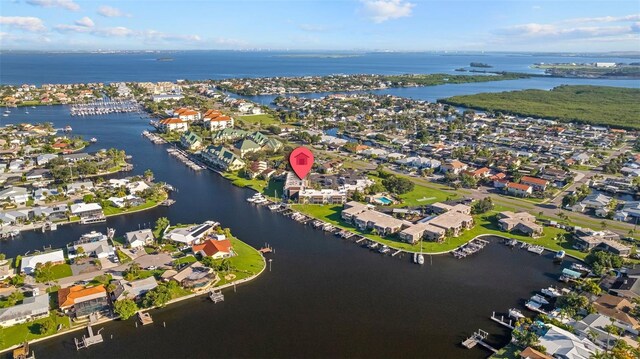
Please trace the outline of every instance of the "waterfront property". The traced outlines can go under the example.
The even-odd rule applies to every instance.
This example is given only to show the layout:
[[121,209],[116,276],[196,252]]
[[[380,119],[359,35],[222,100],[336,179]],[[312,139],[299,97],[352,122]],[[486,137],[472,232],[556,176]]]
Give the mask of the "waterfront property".
[[632,249],[619,241],[621,237],[617,233],[607,230],[597,231],[587,228],[580,228],[575,231],[574,235],[576,248],[583,251],[589,251],[593,249],[598,249],[608,251],[621,256],[628,256]]
[[194,262],[183,269],[172,277],[171,280],[175,281],[185,288],[187,288],[196,292],[201,292],[205,291],[219,281],[220,279],[218,275],[213,269],[206,267],[199,262]]
[[131,248],[139,248],[153,243],[155,240],[153,232],[151,229],[140,229],[142,230],[133,231],[125,233],[125,238],[127,245]]
[[21,261],[21,265],[20,272],[28,275],[33,274],[35,270],[39,264],[41,265],[46,263],[50,263],[54,265],[59,264],[65,263],[65,258],[63,250],[56,250],[46,253],[23,257]]
[[112,300],[116,300],[116,301],[125,299],[138,300],[142,298],[147,292],[157,287],[158,285],[156,279],[152,276],[146,278],[132,281],[128,281],[124,279],[118,281],[115,289],[111,295]]
[[201,152],[201,155],[204,161],[225,171],[235,171],[240,169],[245,166],[245,162],[238,156],[234,153],[223,146],[222,145],[216,146],[211,145]]
[[227,258],[233,255],[232,245],[230,241],[226,239],[219,240],[215,239],[209,239],[202,242],[204,243],[192,245],[192,249],[193,253],[198,254],[203,257],[211,257],[215,259]]
[[176,228],[169,231],[165,234],[164,239],[183,244],[188,245],[194,244],[200,241],[210,233],[218,224],[212,221],[208,221],[203,224],[180,228]]
[[497,216],[498,220],[498,224],[501,229],[508,232],[517,231],[533,237],[541,236],[543,233],[543,227],[535,223],[536,217],[526,212],[519,212],[515,213],[510,211],[499,212]]
[[42,294],[24,298],[21,304],[19,304],[5,308],[0,308],[0,327],[7,327],[45,317],[49,315],[49,294]]
[[105,287],[102,285],[91,287],[85,287],[78,285],[65,288],[60,288],[57,294],[59,308],[66,314],[73,318],[83,318],[95,313],[103,313],[108,312],[110,308]]

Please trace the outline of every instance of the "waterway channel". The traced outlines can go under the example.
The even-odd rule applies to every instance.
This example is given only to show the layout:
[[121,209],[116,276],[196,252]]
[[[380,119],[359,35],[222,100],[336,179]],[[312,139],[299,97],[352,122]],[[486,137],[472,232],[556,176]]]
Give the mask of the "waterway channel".
[[521,307],[533,291],[555,283],[561,267],[552,263],[552,253],[540,256],[518,249],[510,249],[496,241],[477,254],[461,260],[448,255],[427,257],[425,266],[412,265],[408,256],[394,258],[383,256],[245,202],[251,191],[233,186],[217,174],[208,171],[194,172],[167,154],[164,146],[153,144],[139,134],[149,126],[138,114],[117,114],[88,117],[69,117],[67,107],[49,106],[29,110],[29,115],[16,108],[4,123],[52,121],[56,127],[72,126],[74,135],[97,138],[98,142],[87,150],[120,147],[133,156],[134,172],[140,174],[149,167],[158,181],[167,181],[179,189],[171,196],[178,201],[172,206],[108,219],[107,225],[67,225],[51,233],[27,232],[12,241],[0,242],[0,250],[10,257],[47,246],[60,247],[89,231],[114,227],[119,234],[153,223],[159,216],[167,216],[173,224],[199,222],[209,219],[219,221],[241,239],[255,247],[268,243],[276,249],[271,269],[252,282],[225,291],[226,299],[217,305],[200,297],[153,311],[154,325],[136,328],[133,320],[104,324],[105,343],[77,352],[72,338],[82,335],[78,332],[32,345],[39,358],[131,358],[276,357],[389,357],[484,358],[490,353],[482,349],[466,350],[459,343],[479,328],[489,331],[489,344],[500,346],[508,342],[508,332],[488,319],[492,311],[504,311],[513,306]]

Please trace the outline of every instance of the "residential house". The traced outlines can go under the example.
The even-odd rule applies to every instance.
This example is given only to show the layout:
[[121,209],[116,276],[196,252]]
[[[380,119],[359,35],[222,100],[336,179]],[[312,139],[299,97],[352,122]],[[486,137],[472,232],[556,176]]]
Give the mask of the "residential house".
[[543,235],[543,227],[535,223],[536,217],[526,212],[519,212],[515,213],[510,211],[499,212],[497,218],[499,219],[498,224],[501,230],[510,232],[513,231],[517,231],[533,237]]
[[635,305],[625,298],[608,294],[603,294],[593,303],[594,307],[598,313],[613,318],[619,322],[624,323],[625,327],[624,329],[636,335],[640,329],[640,321],[631,315],[633,309]]
[[181,145],[185,148],[189,150],[197,150],[201,148],[203,144],[201,137],[196,134],[195,132],[188,130],[188,131],[181,135],[180,140]]
[[71,205],[70,209],[72,216],[78,216],[82,219],[100,218],[104,217],[103,208],[97,203],[77,203]]
[[23,257],[20,263],[21,267],[19,272],[29,275],[33,274],[38,264],[44,264],[49,262],[54,265],[59,264],[65,263],[65,258],[63,249],[57,250],[45,253],[28,256]]
[[112,299],[116,301],[125,299],[138,300],[142,298],[147,292],[157,287],[158,285],[156,279],[152,276],[146,278],[132,281],[127,281],[123,279],[119,280],[115,290],[112,294]]
[[92,181],[85,181],[81,182],[76,182],[68,184],[66,193],[69,195],[79,193],[81,193],[85,191],[92,191],[95,189],[94,185]]
[[627,324],[602,314],[590,314],[578,321],[577,321],[572,324],[578,336],[584,339],[589,339],[601,348],[606,349],[611,349],[618,338],[609,334],[606,330],[607,326],[612,325],[618,328],[623,332],[629,332],[632,334],[637,335],[638,331]]
[[583,153],[576,154],[571,157],[571,158],[574,162],[575,163],[580,165],[584,165],[588,163],[591,157],[592,156],[588,154],[583,152]]
[[216,132],[212,136],[212,141],[215,143],[231,142],[245,137],[248,135],[248,132],[243,130],[231,128],[228,127]]
[[205,127],[207,127],[206,124],[208,124],[208,128],[210,131],[214,131],[223,129],[228,128],[234,128],[234,120],[232,117],[220,115],[215,117],[209,118],[205,117],[204,119],[205,123]]
[[556,358],[579,359],[589,359],[595,353],[599,352],[601,350],[592,342],[585,338],[581,338],[574,334],[566,330],[560,328],[552,324],[547,324],[548,331],[539,338],[540,345],[546,348],[546,353]]
[[7,201],[12,202],[19,205],[24,204],[29,200],[29,192],[26,188],[22,187],[8,187],[0,192],[0,201]]
[[173,116],[178,118],[183,121],[193,122],[194,121],[200,120],[201,116],[201,114],[197,111],[191,109],[183,108],[179,108],[174,111]]
[[544,191],[547,187],[549,185],[549,181],[540,178],[527,176],[523,176],[520,181],[521,184],[527,185],[531,186],[534,191]]
[[196,292],[201,292],[206,290],[220,280],[216,272],[210,268],[206,267],[199,262],[194,262],[183,269],[170,279],[174,280],[184,287],[192,290]]
[[252,140],[250,139],[245,139],[236,144],[236,148],[238,149],[240,153],[240,157],[244,157],[246,154],[251,153],[257,152],[261,150],[261,146]]
[[352,217],[355,224],[360,230],[371,229],[375,229],[378,234],[384,236],[395,233],[400,231],[403,225],[405,225],[405,221],[400,220],[388,215],[372,210],[368,210],[355,215]]
[[530,347],[526,347],[525,349],[521,351],[519,355],[520,359],[554,359],[554,358],[546,354],[534,349]]
[[201,240],[214,229],[217,224],[216,222],[208,221],[206,223],[185,228],[177,228],[167,232],[164,238],[172,241],[185,244],[190,245],[197,243]]
[[153,243],[155,239],[153,233],[152,229],[143,229],[135,231],[127,232],[125,236],[126,241],[130,248],[139,248]]
[[71,317],[78,318],[82,318],[90,315],[91,314],[109,311],[110,307],[105,287],[102,285],[86,288],[80,285],[76,285],[66,288],[62,288],[58,290],[58,304],[60,309]]
[[344,204],[343,209],[341,212],[341,217],[346,221],[351,222],[354,216],[370,209],[368,205],[355,201],[351,201]]
[[308,188],[305,188],[298,192],[298,203],[307,204],[343,204],[346,202],[348,194],[346,190],[324,189],[317,190]]
[[46,153],[47,154],[42,154],[37,156],[36,159],[36,164],[39,166],[43,166],[50,162],[52,160],[58,157],[58,156],[59,155]]
[[593,249],[604,250],[622,256],[629,256],[631,249],[630,247],[619,242],[620,236],[616,233],[608,230],[596,231],[586,228],[576,229],[574,233],[575,244],[574,245],[575,248],[583,251],[589,251]]
[[520,197],[526,197],[530,196],[533,192],[532,186],[525,184],[510,182],[508,182],[506,185],[507,192],[512,195]]
[[441,165],[440,168],[441,172],[446,173],[450,172],[456,175],[460,174],[460,173],[468,168],[469,167],[465,164],[457,160],[450,160]]
[[201,154],[203,160],[226,171],[235,171],[240,169],[244,167],[245,163],[242,159],[232,152],[223,146],[208,146]]
[[609,292],[618,296],[631,299],[640,298],[640,275],[630,275],[627,273],[622,273],[622,275],[616,279],[609,290]]
[[585,207],[587,209],[593,209],[597,210],[600,209],[604,209],[608,207],[612,199],[612,198],[603,194],[599,193],[592,193],[584,198],[581,202]]
[[3,308],[0,308],[0,327],[7,327],[45,317],[49,316],[49,295],[47,294],[40,295],[24,298],[21,304],[16,305]]
[[188,130],[188,121],[185,121],[178,118],[169,118],[158,121],[158,128],[161,132],[165,132],[165,133],[173,131],[184,132]]
[[233,252],[231,242],[227,239],[219,240],[209,239],[200,244],[192,245],[192,250],[194,254],[199,254],[203,257],[211,257],[215,259],[227,258],[232,256]]

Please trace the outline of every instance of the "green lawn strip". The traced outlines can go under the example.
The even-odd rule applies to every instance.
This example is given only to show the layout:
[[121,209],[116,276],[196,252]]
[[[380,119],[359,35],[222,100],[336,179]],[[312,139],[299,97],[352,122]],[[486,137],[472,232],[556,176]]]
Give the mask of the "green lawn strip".
[[[235,281],[250,277],[262,271],[265,266],[265,263],[261,254],[254,248],[236,238],[230,238],[233,248],[237,255],[230,258],[229,259],[234,270],[227,273],[219,272],[220,280],[215,286],[220,286]],[[228,274],[232,274],[236,276],[230,281],[224,278]]]
[[[457,191],[450,187],[443,185],[430,182],[401,174],[396,174],[396,176],[408,179],[414,183],[414,189],[407,193],[400,195],[396,195],[402,202],[391,206],[394,207],[411,207],[422,206],[451,199],[459,198]],[[381,184],[382,179],[372,174],[369,174],[369,178]]]
[[281,124],[281,122],[275,119],[272,115],[268,114],[260,114],[256,115],[251,115],[239,116],[238,119],[246,124],[254,125],[256,124],[260,124],[265,126]]
[[518,346],[513,343],[509,343],[504,347],[500,349],[499,349],[497,353],[495,353],[488,358],[492,359],[512,359],[519,358],[519,354],[521,350]]
[[62,324],[65,330],[66,329],[70,328],[70,320],[68,316],[60,317],[54,314],[56,312],[51,312],[50,317],[56,321],[56,328],[51,332],[44,334],[38,334],[38,324],[47,320],[49,318],[44,318],[29,322],[12,326],[6,328],[0,329],[0,335],[2,335],[3,339],[0,343],[0,350],[5,349],[18,344],[35,339],[51,335],[56,333],[57,325]]
[[274,197],[281,198],[283,191],[283,181],[279,181],[272,179],[268,181],[256,178],[254,179],[249,179],[238,176],[237,173],[225,172],[223,175],[223,177],[231,181],[233,185],[239,187],[243,187],[250,188],[258,192],[270,197]]
[[189,255],[179,258],[173,260],[173,265],[189,264],[192,263],[196,262],[198,260],[192,255]]
[[120,249],[116,249],[116,254],[120,262],[124,264],[125,263],[132,261],[132,259],[122,251]]
[[118,237],[114,237],[112,240],[114,244],[114,245],[118,245],[125,246],[126,244],[126,240],[124,236],[116,236]]
[[128,208],[118,208],[111,205],[107,206],[103,209],[105,216],[111,216],[143,210],[151,208],[156,206],[166,198],[159,201],[147,200],[143,204],[136,206]]
[[[503,237],[512,238],[529,243],[541,245],[552,250],[558,250],[563,249],[569,254],[583,259],[586,254],[573,249],[568,241],[561,244],[554,240],[557,234],[566,232],[558,228],[550,227],[544,227],[544,236],[537,238],[511,233],[501,231],[491,219],[498,211],[495,210],[484,214],[474,216],[475,225],[472,229],[464,231],[459,237],[447,238],[443,243],[430,242],[424,241],[422,250],[426,253],[438,253],[452,250],[480,235],[498,235]],[[410,252],[416,252],[420,250],[420,246],[403,242],[393,238],[385,238],[372,234],[367,231],[361,231],[350,224],[341,219],[340,213],[342,209],[342,205],[294,205],[293,208],[310,216],[362,235],[377,242],[384,244],[390,247]]]
[[51,269],[52,277],[54,280],[63,278],[68,277],[73,275],[72,272],[71,267],[69,264],[63,263],[64,264],[60,264],[52,266]]

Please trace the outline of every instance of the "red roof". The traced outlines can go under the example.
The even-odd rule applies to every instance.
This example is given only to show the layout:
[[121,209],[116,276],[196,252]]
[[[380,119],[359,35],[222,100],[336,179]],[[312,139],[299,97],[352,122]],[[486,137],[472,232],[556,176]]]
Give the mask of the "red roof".
[[445,164],[446,166],[450,166],[452,168],[459,169],[457,168],[462,168],[466,166],[467,165],[457,160],[454,160],[450,162]]
[[69,144],[67,143],[61,142],[57,142],[52,145],[53,148],[64,148],[69,146]]
[[232,246],[229,240],[214,240],[210,239],[201,244],[195,245],[192,246],[192,251],[195,253],[202,251],[207,256],[212,256],[219,252],[229,253]]
[[526,191],[530,190],[531,187],[529,185],[518,183],[509,182],[507,185],[508,188],[512,188],[524,191]]
[[226,116],[216,116],[218,117],[213,117],[209,120],[211,121],[220,122],[229,121],[230,119],[230,117]]
[[538,185],[545,186],[548,184],[548,181],[540,178],[527,176],[523,176],[521,179],[521,183],[522,182],[530,183]]
[[499,173],[491,177],[492,179],[496,180],[500,179],[504,179],[506,176],[506,174],[501,172],[502,173]]
[[488,168],[484,167],[479,169],[478,169],[472,172],[473,175],[476,176],[488,173],[491,171]]
[[183,123],[184,121],[178,118],[168,118],[160,121],[161,124],[172,124]]

